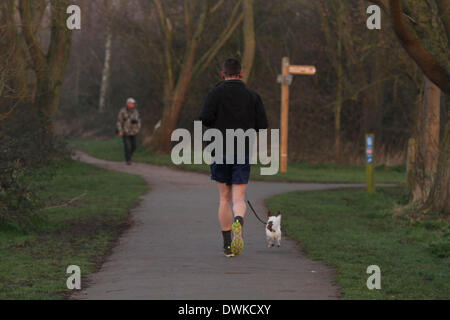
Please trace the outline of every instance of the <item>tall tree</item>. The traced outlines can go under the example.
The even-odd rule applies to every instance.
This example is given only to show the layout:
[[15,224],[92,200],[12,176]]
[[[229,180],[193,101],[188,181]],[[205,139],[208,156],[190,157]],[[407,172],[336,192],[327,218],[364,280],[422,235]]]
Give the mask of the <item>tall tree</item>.
[[186,41],[180,57],[174,54],[179,51],[174,50],[174,39],[175,27],[173,22],[161,0],[152,0],[157,13],[162,40],[163,61],[165,66],[164,93],[164,104],[161,125],[153,134],[150,147],[157,152],[168,153],[171,149],[171,143],[170,138],[172,133],[177,127],[179,116],[181,111],[193,78],[204,71],[241,22],[244,14],[239,10],[242,0],[238,1],[234,7],[227,23],[215,42],[200,58],[198,55],[204,34],[207,30],[209,18],[213,15],[224,2],[220,0],[212,7],[210,1],[206,0],[192,1],[186,0],[184,7],[184,26],[186,34]]
[[[380,5],[390,14],[394,31],[403,47],[424,73],[426,77],[445,93],[450,94],[450,44],[450,15],[449,11],[450,5],[450,0],[430,0],[426,1],[400,0],[371,0]],[[433,176],[431,190],[428,184],[417,183],[415,188],[421,188],[420,192],[423,196],[417,199],[425,211],[450,212],[450,189],[449,185],[450,177],[449,161],[450,157],[450,119],[444,119],[443,135],[439,144],[439,148],[434,151],[427,148],[418,148],[417,156],[419,161],[423,161],[424,171]],[[423,112],[420,117],[428,123],[420,123],[425,127],[429,128],[432,132],[436,132],[437,121],[435,120],[436,106],[439,106],[440,92],[428,82],[425,92]],[[426,143],[431,139],[428,131],[423,130],[418,140]],[[431,134],[432,139],[436,140],[436,134]],[[438,159],[437,164],[429,159]]]
[[99,105],[99,112],[101,113],[105,111],[107,103],[108,92],[110,84],[111,70],[112,45],[113,37],[112,25],[113,20],[111,16],[112,11],[116,8],[117,4],[117,0],[106,0],[104,4],[105,6],[105,12],[108,18],[106,28],[105,51],[105,55],[103,68],[102,75],[100,92]]
[[50,0],[48,3],[50,6],[51,23],[50,42],[47,50],[44,51],[39,41],[37,34],[38,28],[41,24],[41,20],[47,7],[47,1],[45,0],[20,0],[19,4],[20,14],[22,22],[22,29],[32,63],[32,68],[36,76],[37,87],[36,94],[36,101],[42,121],[42,125],[46,128],[49,135],[54,134],[54,119],[58,109],[65,70],[70,53],[72,38],[72,34],[66,25],[67,15],[66,10],[70,4],[70,0]]
[[363,101],[361,121],[361,130],[363,135],[375,129],[380,126],[382,106],[379,102],[383,95],[383,83],[392,77],[381,66],[382,53],[376,56],[372,52],[379,52],[380,41],[373,36],[363,36],[360,29],[362,24],[357,22],[353,23],[356,18],[361,16],[361,11],[356,2],[317,0],[313,5],[316,15],[320,20],[321,28],[330,65],[330,72],[334,81],[330,91],[332,91],[334,111],[334,158],[337,163],[343,162],[343,151],[345,146],[343,142],[343,117],[345,104],[352,100],[356,101],[359,97]]
[[413,202],[423,203],[427,198],[433,184],[434,174],[437,169],[439,149],[440,119],[440,106],[441,90],[435,84],[425,77],[425,82],[423,95],[419,110],[417,114],[416,124],[414,132],[415,139],[411,142],[415,144],[415,159],[411,159],[415,164],[414,170],[410,174],[410,184]]
[[18,106],[23,102],[31,99],[32,95],[30,91],[28,80],[26,75],[27,63],[25,56],[24,47],[19,28],[20,23],[17,20],[17,10],[15,0],[5,0],[0,5],[0,20],[2,23],[0,26],[0,109],[4,105],[8,105],[9,109],[6,113],[0,116],[0,120],[5,119],[11,115],[14,110]]
[[390,14],[393,28],[400,42],[406,51],[417,64],[427,77],[441,89],[445,94],[450,94],[450,57],[449,53],[450,25],[450,0],[431,0],[427,1],[401,0],[369,0],[379,5]]

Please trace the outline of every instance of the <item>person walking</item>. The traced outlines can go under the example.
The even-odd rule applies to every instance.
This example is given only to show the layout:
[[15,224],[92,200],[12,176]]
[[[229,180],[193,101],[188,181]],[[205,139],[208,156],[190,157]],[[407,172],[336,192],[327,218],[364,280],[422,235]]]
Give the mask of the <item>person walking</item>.
[[[225,138],[227,129],[241,129],[245,131],[249,129],[259,130],[268,128],[267,117],[262,100],[258,93],[248,88],[242,80],[241,64],[239,60],[231,58],[225,61],[223,65],[222,77],[225,81],[220,83],[208,93],[199,118],[206,127],[218,129]],[[249,154],[250,150],[249,141],[245,140],[245,163],[241,164],[237,163],[238,156],[235,149],[233,161],[227,161],[227,155],[223,152],[223,161],[218,161],[213,154],[214,160],[210,167],[212,180],[216,181],[219,193],[219,202],[218,215],[224,242],[223,250],[226,257],[230,257],[241,254],[244,248],[243,233],[244,218],[246,211],[245,195],[250,173]],[[231,234],[233,230],[233,239]]]
[[117,129],[120,135],[123,139],[125,156],[126,164],[131,165],[132,156],[136,149],[136,137],[140,130],[141,126],[141,122],[139,113],[136,108],[136,101],[132,98],[128,98],[126,102],[126,106],[121,109],[118,115],[117,125]]

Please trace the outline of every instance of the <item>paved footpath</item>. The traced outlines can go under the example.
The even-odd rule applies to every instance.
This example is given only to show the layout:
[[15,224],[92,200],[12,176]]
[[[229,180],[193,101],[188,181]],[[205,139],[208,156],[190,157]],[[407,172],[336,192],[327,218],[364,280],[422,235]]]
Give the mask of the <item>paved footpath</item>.
[[[142,203],[131,212],[132,225],[123,235],[99,271],[87,278],[88,287],[73,295],[71,299],[181,299],[185,300],[232,299],[339,299],[340,289],[333,281],[334,271],[320,262],[312,261],[306,258],[295,241],[283,237],[281,248],[267,248],[264,227],[251,212],[247,212],[244,229],[245,250],[241,256],[227,259],[221,252],[222,238],[217,217],[218,194],[214,183],[207,175],[158,166],[136,163],[129,167],[123,163],[103,161],[79,152],[75,156],[78,160],[105,168],[139,175],[145,179],[152,189],[142,199]],[[279,183],[251,181],[249,185],[247,195],[258,213],[264,218],[266,211],[263,203],[264,199],[276,194],[297,190],[317,190],[356,186],[347,184]]]

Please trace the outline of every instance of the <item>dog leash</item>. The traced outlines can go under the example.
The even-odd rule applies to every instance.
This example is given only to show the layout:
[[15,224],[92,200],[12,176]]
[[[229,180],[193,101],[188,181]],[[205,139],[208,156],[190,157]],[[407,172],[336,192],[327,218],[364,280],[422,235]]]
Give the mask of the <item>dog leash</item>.
[[256,217],[261,223],[266,224],[268,223],[266,222],[265,222],[261,219],[260,218],[257,214],[250,202],[248,199],[247,202],[249,205],[252,211]]

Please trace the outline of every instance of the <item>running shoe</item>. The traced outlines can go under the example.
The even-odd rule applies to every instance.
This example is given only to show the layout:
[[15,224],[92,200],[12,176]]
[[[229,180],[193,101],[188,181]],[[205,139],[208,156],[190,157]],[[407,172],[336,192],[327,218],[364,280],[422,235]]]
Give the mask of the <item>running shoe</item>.
[[225,256],[229,258],[229,257],[233,257],[234,255],[234,253],[232,251],[231,246],[227,246],[223,248],[223,249]]
[[240,255],[242,252],[244,247],[243,234],[242,236],[243,231],[242,224],[237,220],[232,224],[233,238],[231,245],[231,249],[235,256],[236,255]]

